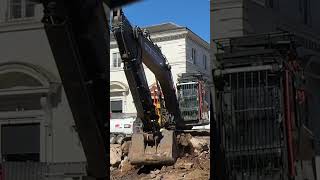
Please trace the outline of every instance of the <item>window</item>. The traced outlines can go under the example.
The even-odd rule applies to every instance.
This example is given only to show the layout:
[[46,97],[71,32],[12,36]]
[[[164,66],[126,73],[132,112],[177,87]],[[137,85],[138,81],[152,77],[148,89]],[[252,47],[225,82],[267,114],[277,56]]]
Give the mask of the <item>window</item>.
[[111,112],[114,113],[122,113],[123,112],[122,103],[123,103],[122,100],[118,100],[116,101],[111,101],[110,108],[111,106]]
[[18,161],[23,162],[27,161],[40,162],[40,123],[35,124],[10,124],[1,126],[1,147],[2,161]]
[[32,0],[9,0],[9,11],[8,16],[9,14],[9,19],[16,19],[27,18],[34,17],[35,15],[35,4],[37,3],[30,1]]
[[204,68],[206,71],[207,67],[207,56],[205,55],[203,55],[203,62]]
[[299,7],[298,5],[299,9],[300,14],[301,13],[303,9],[302,6],[302,1],[304,0],[299,0],[298,4],[299,2]]
[[306,24],[310,24],[310,0],[304,0],[304,6],[303,4],[304,8],[303,18],[304,24],[308,25]]
[[192,55],[191,56],[193,64],[196,64],[196,49],[192,48]]
[[269,8],[273,8],[274,6],[274,2],[275,1],[271,0],[266,1],[268,2],[268,6]]
[[112,56],[112,67],[113,67],[117,68],[122,67],[122,61],[119,53],[113,53]]

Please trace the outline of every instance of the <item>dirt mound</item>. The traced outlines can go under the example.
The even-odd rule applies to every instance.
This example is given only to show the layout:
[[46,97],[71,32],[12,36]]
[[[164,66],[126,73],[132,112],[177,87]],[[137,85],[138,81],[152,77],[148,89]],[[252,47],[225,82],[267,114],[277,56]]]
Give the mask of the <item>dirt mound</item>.
[[210,174],[210,164],[209,137],[193,137],[187,134],[178,136],[179,147],[180,155],[176,162],[173,166],[141,166],[139,167],[131,165],[125,153],[124,153],[120,164],[117,168],[113,168],[111,172],[111,180],[133,180],[148,179],[161,180],[172,179],[176,180],[189,179],[195,179],[202,180],[209,179]]

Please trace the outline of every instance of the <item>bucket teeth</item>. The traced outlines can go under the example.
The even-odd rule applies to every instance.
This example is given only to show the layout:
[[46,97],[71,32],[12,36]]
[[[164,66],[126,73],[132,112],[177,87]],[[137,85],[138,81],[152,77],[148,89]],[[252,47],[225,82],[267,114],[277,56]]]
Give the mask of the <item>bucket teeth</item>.
[[162,138],[157,146],[150,146],[146,145],[144,135],[141,133],[137,133],[132,135],[132,141],[131,146],[129,150],[129,159],[132,165],[172,165],[175,163],[177,155],[176,144],[176,139],[175,134],[173,131],[163,130],[162,133]]

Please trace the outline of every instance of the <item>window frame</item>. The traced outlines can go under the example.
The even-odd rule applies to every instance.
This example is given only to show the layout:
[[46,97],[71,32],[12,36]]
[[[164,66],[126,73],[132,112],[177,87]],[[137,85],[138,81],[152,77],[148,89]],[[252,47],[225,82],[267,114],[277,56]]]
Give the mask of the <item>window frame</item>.
[[207,70],[207,57],[204,53],[203,57],[203,61],[204,69]]
[[298,0],[298,8],[300,13],[303,13],[303,1],[305,0]]
[[[119,52],[116,52],[112,53],[112,58],[111,56],[112,60],[111,63],[111,67],[115,69],[120,68],[124,67],[123,66],[123,65],[120,53]],[[114,55],[116,55],[116,64],[114,64]],[[120,62],[120,67],[119,65]],[[118,66],[115,66],[116,65]]]
[[[7,9],[6,20],[9,22],[11,22],[25,20],[31,20],[35,18],[36,16],[36,4],[38,4],[29,0],[18,0],[21,2],[13,2],[13,0],[7,0]],[[20,4],[20,10],[21,16],[19,17],[13,17],[13,11],[12,11],[14,4]],[[33,4],[33,15],[28,17],[27,16],[27,8],[28,4]]]
[[[31,122],[30,119],[23,117],[23,118],[19,119],[21,118],[16,119],[9,123],[7,122],[1,122],[0,124],[1,134],[0,132],[1,138],[1,146],[3,145],[2,136],[2,128],[6,126],[18,126],[31,125],[35,125],[39,126],[39,147],[39,153],[30,153],[32,154],[36,154],[39,156],[36,161],[31,160],[34,162],[39,162],[43,161],[44,151],[43,146],[44,140],[43,138],[44,126],[43,122],[44,123],[42,118],[40,119],[37,118]],[[5,157],[6,159],[5,153],[4,155],[1,148],[0,158],[3,160]],[[13,154],[15,154],[14,152]],[[8,153],[7,155],[9,155]]]
[[274,7],[274,2],[275,4],[274,0],[266,0],[266,6],[269,8],[273,9]]
[[113,113],[120,113],[118,112],[113,112],[111,104],[113,102],[121,102],[121,113],[125,113],[124,106],[124,104],[125,102],[123,98],[114,98],[110,99],[110,112]]
[[193,64],[196,65],[197,63],[196,64],[197,57],[196,59],[197,53],[196,55],[196,50],[197,49],[193,48],[191,50],[191,59]]
[[310,12],[311,8],[311,4],[310,0],[303,0],[303,24],[306,25],[310,25],[311,23],[311,16]]

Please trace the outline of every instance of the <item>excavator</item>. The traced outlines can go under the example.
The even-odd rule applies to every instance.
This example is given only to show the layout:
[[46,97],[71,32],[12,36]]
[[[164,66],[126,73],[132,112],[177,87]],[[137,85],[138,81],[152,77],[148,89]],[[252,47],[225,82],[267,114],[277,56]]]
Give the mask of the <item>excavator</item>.
[[[112,21],[112,31],[116,40],[124,67],[124,71],[134,102],[137,112],[137,118],[134,127],[134,132],[131,138],[131,145],[128,156],[132,165],[173,165],[177,157],[177,147],[176,132],[183,132],[186,130],[190,130],[195,126],[203,125],[202,107],[204,104],[202,99],[203,91],[203,87],[198,74],[192,74],[184,73],[178,79],[179,83],[176,86],[172,77],[171,67],[159,47],[151,40],[149,32],[145,29],[141,29],[137,26],[133,27],[128,20],[121,9],[118,8],[113,10]],[[143,64],[155,75],[157,89],[160,94],[158,105],[155,106],[151,95],[144,69]],[[190,103],[197,104],[201,107],[192,107]],[[188,110],[192,115],[186,112],[186,108],[181,108],[186,105]],[[180,90],[177,93],[176,89]]]
[[[117,9],[113,11],[112,22],[112,31],[117,42],[119,50],[124,66],[124,70],[134,102],[137,112],[137,121],[142,123],[142,128],[133,133],[131,140],[132,141],[128,156],[131,164],[140,165],[145,165],[160,164],[171,165],[175,162],[177,155],[175,129],[184,129],[185,125],[180,113],[179,105],[169,63],[163,55],[159,47],[153,43],[148,32],[137,27],[132,27],[128,20],[121,9]],[[160,85],[164,98],[165,105],[170,121],[166,126],[162,126],[158,121],[159,117],[154,106],[147,80],[144,72],[143,63],[152,71]]]
[[[153,164],[174,164],[177,152],[175,130],[188,128],[181,117],[174,86],[169,65],[159,48],[153,43],[146,32],[137,27],[132,27],[122,11],[118,8],[136,1],[133,0],[32,0],[43,5],[43,16],[42,21],[62,82],[74,119],[76,127],[87,161],[87,179],[101,180],[108,178],[109,147],[107,138],[109,129],[108,118],[109,103],[107,100],[110,81],[108,76],[109,72],[110,42],[109,11],[114,10],[112,18],[112,30],[118,45],[124,65],[124,70],[127,78],[137,111],[137,125],[133,134],[129,157],[131,163],[144,165]],[[165,105],[169,115],[170,123],[163,126],[157,121],[158,117],[155,111],[143,69],[142,62],[156,75],[164,95]]]

